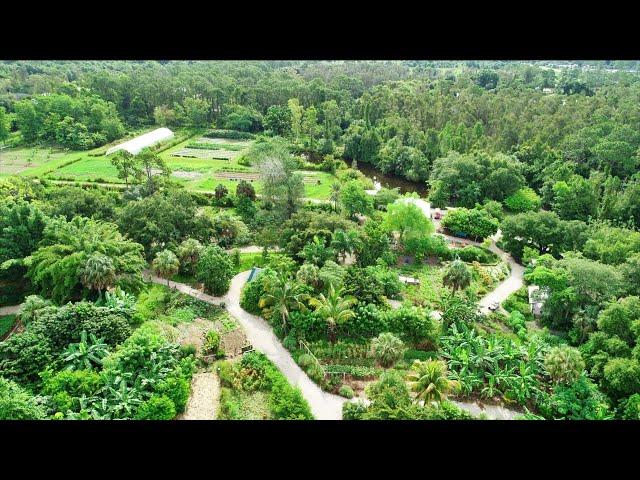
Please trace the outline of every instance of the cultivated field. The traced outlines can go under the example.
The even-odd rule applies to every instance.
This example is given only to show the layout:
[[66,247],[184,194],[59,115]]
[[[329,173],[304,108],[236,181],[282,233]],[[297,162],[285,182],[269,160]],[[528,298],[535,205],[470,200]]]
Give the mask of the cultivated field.
[[[251,145],[251,141],[193,136],[167,149],[159,154],[171,169],[173,178],[191,190],[203,192],[213,192],[218,184],[223,184],[233,193],[239,180],[246,180],[254,184],[258,193],[262,190],[258,172],[254,169],[237,163],[243,154]],[[5,149],[0,155],[0,176],[17,175],[69,182],[90,182],[116,184],[124,184],[123,180],[118,178],[116,169],[111,165],[109,157],[100,154],[106,150],[104,146],[90,151],[72,151],[47,148],[21,148]],[[324,199],[329,197],[331,184],[335,181],[335,177],[325,172],[303,171],[306,197]],[[123,140],[117,140],[114,145]]]

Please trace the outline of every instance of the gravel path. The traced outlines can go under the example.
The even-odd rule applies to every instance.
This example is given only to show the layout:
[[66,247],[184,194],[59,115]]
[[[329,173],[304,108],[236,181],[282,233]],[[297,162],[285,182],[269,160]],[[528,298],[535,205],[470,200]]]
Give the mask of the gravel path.
[[265,354],[281,371],[292,385],[300,388],[303,395],[309,404],[315,419],[323,419],[338,420],[342,418],[342,405],[346,400],[341,397],[324,392],[317,386],[295,362],[288,351],[282,345],[273,332],[270,325],[261,317],[250,314],[241,308],[239,302],[241,289],[246,281],[250,271],[245,271],[235,276],[232,280],[230,289],[225,298],[227,310],[238,320],[245,330],[249,341],[255,349]]
[[501,231],[499,230],[492,238],[492,243],[489,249],[510,265],[510,275],[497,286],[493,291],[489,293],[479,301],[480,312],[487,315],[490,311],[488,307],[495,302],[501,303],[506,300],[509,296],[523,286],[524,267],[516,262],[511,255],[498,248],[495,243],[501,238]]
[[481,405],[475,402],[466,402],[450,400],[455,404],[462,409],[467,411],[473,415],[478,417],[481,413],[485,413],[488,419],[493,420],[513,420],[518,416],[522,415],[522,413],[501,406],[493,405]]
[[[273,332],[270,325],[261,317],[250,314],[241,308],[239,303],[241,290],[248,277],[250,271],[245,271],[233,277],[229,291],[224,297],[214,297],[203,293],[187,285],[171,281],[169,283],[169,287],[209,303],[218,305],[223,302],[231,315],[237,319],[245,331],[249,342],[257,350],[265,354],[281,371],[292,385],[300,388],[302,394],[309,404],[315,419],[341,420],[342,416],[342,406],[346,399],[323,391],[317,386],[295,362],[288,351],[282,345]],[[155,283],[166,285],[167,281],[147,272],[148,278]]]
[[177,418],[180,420],[216,420],[217,414],[220,391],[220,387],[219,380],[216,374],[211,372],[194,373],[191,386],[192,390],[184,413]]

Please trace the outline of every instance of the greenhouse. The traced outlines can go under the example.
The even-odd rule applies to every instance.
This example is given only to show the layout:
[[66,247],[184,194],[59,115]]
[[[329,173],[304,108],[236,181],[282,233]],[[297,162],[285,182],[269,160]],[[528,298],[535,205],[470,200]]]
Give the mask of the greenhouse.
[[144,134],[122,143],[111,148],[106,151],[106,155],[110,155],[110,154],[120,150],[125,150],[134,155],[138,153],[143,149],[151,146],[168,139],[172,138],[174,134],[170,129],[162,127]]

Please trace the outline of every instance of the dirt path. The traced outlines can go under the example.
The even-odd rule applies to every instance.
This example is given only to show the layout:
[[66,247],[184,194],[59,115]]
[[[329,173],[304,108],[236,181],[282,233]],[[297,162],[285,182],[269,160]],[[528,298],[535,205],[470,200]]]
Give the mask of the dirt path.
[[212,372],[203,372],[194,374],[191,386],[192,390],[184,413],[179,416],[177,420],[215,420],[217,416],[220,392],[220,386],[218,376]]
[[21,310],[22,304],[19,305],[7,306],[0,307],[0,316],[2,316],[16,314]]

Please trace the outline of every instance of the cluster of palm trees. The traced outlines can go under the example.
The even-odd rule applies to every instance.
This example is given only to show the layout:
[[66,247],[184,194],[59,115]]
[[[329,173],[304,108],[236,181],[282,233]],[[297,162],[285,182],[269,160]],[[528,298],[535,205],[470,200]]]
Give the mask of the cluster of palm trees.
[[305,292],[304,286],[294,281],[290,273],[281,271],[279,274],[267,280],[265,287],[265,293],[258,304],[261,309],[268,308],[277,315],[280,320],[284,332],[288,331],[288,322],[291,311],[296,310],[306,310],[308,305],[313,308],[327,323],[329,339],[333,344],[336,340],[338,326],[343,324],[356,315],[352,308],[357,301],[353,296],[344,296],[342,287],[336,288],[330,282],[327,294],[321,293],[317,298],[311,297]]

